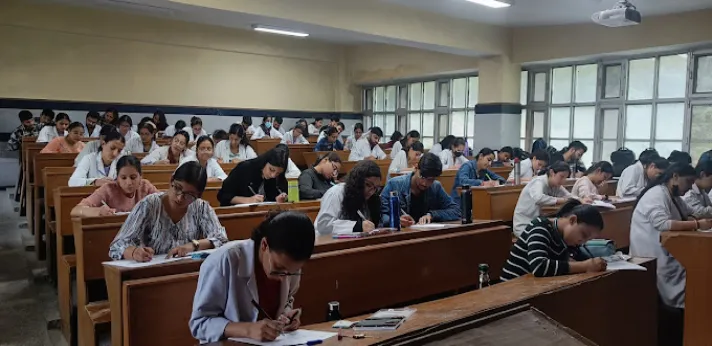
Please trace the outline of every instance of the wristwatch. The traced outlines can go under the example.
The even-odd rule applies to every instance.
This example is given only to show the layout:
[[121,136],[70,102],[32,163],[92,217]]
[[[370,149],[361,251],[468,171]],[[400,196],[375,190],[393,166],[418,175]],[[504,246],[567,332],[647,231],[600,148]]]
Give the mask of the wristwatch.
[[192,245],[193,243],[194,251],[198,251],[199,249],[200,244],[198,240],[191,240]]

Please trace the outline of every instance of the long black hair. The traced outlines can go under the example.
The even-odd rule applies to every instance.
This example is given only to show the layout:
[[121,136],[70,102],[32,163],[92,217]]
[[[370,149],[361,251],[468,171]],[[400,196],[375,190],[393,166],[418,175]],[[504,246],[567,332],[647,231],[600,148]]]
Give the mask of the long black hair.
[[171,181],[180,181],[191,185],[197,189],[201,195],[205,188],[207,181],[207,172],[198,162],[194,161],[189,161],[179,166],[173,174]]
[[[112,141],[117,140],[125,144],[125,140],[124,136],[119,133],[118,131],[114,130],[115,131],[110,131],[104,136],[103,141],[107,144]],[[101,152],[103,146],[100,146],[98,151]],[[112,125],[107,125],[110,126]]]
[[379,225],[381,220],[380,203],[380,195],[376,193],[368,200],[364,199],[365,179],[372,177],[376,177],[380,179],[382,177],[380,168],[375,162],[368,160],[364,160],[358,162],[351,171],[347,174],[344,190],[344,196],[341,208],[341,217],[353,221],[361,219],[357,212],[366,204],[368,208],[371,220],[375,225]]
[[156,110],[154,113],[154,117],[156,114],[158,117],[158,122],[159,123],[155,124],[158,130],[161,131],[165,131],[165,130],[168,126],[166,117],[164,112],[160,110]]
[[413,130],[409,132],[408,132],[404,138],[400,140],[402,147],[406,147],[406,146],[408,139],[412,138],[416,138],[418,141],[420,138],[420,134],[418,131],[414,130]]
[[287,144],[278,144],[278,145],[254,159],[252,160],[257,160],[259,168],[262,168],[268,163],[273,166],[278,167],[283,169],[282,173],[279,177],[283,179],[285,175],[288,168],[289,158],[289,150]]
[[[696,177],[697,175],[695,169],[691,166],[687,164],[676,163],[669,166],[665,171],[665,172],[649,183],[643,190],[638,197],[636,205],[645,194],[652,188],[656,186],[666,184],[676,175],[679,177]],[[673,199],[679,195],[675,190],[677,187],[676,185],[673,189]],[[682,215],[683,219],[686,215]]]
[[558,161],[547,167],[539,172],[539,175],[545,175],[543,174],[549,175],[549,172],[553,170],[554,174],[564,172],[568,172],[570,175],[570,169],[569,165],[562,161]]
[[607,173],[612,174],[614,173],[613,168],[613,167],[610,162],[604,161],[599,161],[594,164],[586,170],[584,174],[587,175],[593,173],[597,170],[598,170],[599,168],[602,173]]
[[422,142],[416,141],[411,145],[403,148],[402,150],[406,151],[406,154],[410,152],[412,150],[422,153],[424,153],[424,146]]
[[240,124],[234,123],[230,126],[228,133],[231,134],[238,136],[240,140],[238,144],[242,144],[246,147],[251,146],[250,141],[247,135],[246,136],[246,132],[245,128]]
[[272,211],[267,214],[267,218],[258,225],[253,231],[251,237],[255,244],[255,249],[259,249],[260,244],[263,238],[267,240],[270,251],[287,255],[291,259],[298,262],[302,262],[308,260],[313,253],[315,241],[315,229],[313,223],[305,213],[297,211]]
[[123,167],[134,167],[139,174],[139,175],[142,173],[140,160],[134,156],[130,155],[126,155],[118,159],[116,166],[116,169],[117,175]]
[[449,149],[451,148],[453,141],[455,141],[456,137],[453,135],[447,135],[447,136],[443,138],[440,142],[442,150]]
[[582,204],[578,199],[569,199],[555,214],[550,216],[551,217],[562,218],[570,216],[576,216],[577,220],[577,223],[585,224],[599,229],[600,230],[604,228],[604,222],[601,213],[596,207],[586,204]]

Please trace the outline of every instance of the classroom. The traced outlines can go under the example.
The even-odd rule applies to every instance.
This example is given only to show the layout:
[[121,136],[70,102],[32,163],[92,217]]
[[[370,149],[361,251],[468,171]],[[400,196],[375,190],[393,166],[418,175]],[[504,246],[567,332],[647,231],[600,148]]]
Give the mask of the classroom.
[[183,345],[553,345],[709,345],[712,314],[712,186],[712,70],[712,0],[4,0],[0,2],[0,188],[0,345],[98,346]]

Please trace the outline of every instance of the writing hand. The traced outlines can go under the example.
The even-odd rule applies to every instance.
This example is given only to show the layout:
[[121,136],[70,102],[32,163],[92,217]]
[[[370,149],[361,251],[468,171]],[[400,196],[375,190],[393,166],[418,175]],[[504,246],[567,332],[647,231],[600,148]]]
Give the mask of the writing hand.
[[136,247],[132,254],[133,259],[137,261],[138,262],[147,262],[151,260],[154,254],[154,250],[152,248],[148,247]]

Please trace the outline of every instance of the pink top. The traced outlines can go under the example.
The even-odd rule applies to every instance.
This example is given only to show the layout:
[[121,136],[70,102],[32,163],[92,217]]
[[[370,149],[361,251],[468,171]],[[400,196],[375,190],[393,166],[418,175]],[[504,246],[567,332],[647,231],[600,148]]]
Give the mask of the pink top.
[[86,143],[80,141],[76,142],[72,147],[66,142],[65,137],[56,137],[47,144],[41,151],[41,153],[80,153],[84,147]]
[[100,187],[96,190],[88,197],[82,200],[78,205],[89,207],[101,207],[104,201],[109,207],[114,209],[118,212],[130,212],[138,202],[148,195],[158,192],[157,188],[146,179],[142,179],[139,187],[133,197],[127,197],[117,182],[108,183]]

